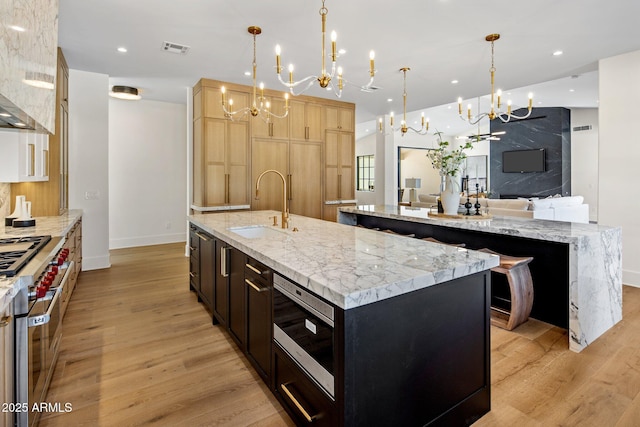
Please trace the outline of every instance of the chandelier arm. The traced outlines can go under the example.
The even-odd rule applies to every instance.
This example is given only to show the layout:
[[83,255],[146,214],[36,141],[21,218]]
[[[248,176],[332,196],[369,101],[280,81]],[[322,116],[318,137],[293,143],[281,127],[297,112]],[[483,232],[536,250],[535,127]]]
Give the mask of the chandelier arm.
[[529,109],[526,115],[522,116],[519,116],[512,113],[509,116],[516,119],[523,119],[527,118],[531,115],[532,109]]
[[234,111],[227,110],[226,106],[223,103],[222,108],[225,116],[233,121],[235,117],[235,119],[241,118],[250,113],[251,109],[252,108],[246,107],[236,111]]
[[[310,80],[311,80],[312,85],[314,80],[315,79],[319,78],[318,77],[313,75],[305,77],[304,79],[296,81],[292,83],[284,81],[281,76],[281,74],[278,74],[278,78],[280,82],[281,83],[285,86],[291,89],[292,89],[297,86]],[[307,89],[306,87],[305,90]]]
[[424,126],[419,129],[419,130],[412,127],[407,127],[407,129],[412,131],[420,135],[425,135],[429,132],[428,131]]

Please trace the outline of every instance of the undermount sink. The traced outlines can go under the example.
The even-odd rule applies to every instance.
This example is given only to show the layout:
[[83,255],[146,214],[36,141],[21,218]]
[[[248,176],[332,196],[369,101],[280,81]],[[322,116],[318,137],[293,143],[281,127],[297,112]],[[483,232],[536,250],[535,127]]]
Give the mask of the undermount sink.
[[276,229],[271,226],[257,225],[252,225],[250,226],[234,227],[228,228],[228,230],[239,235],[243,237],[253,239],[253,238],[278,237],[283,237],[283,232]]

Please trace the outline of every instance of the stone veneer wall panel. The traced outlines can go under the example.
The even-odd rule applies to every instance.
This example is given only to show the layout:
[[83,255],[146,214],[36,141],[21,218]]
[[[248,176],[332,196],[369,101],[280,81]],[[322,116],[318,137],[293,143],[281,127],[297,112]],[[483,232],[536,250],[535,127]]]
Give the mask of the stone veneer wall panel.
[[[571,194],[571,145],[570,110],[563,108],[534,108],[530,118],[523,120],[515,120],[504,124],[498,119],[491,121],[490,128],[491,132],[506,131],[499,141],[492,141],[490,145],[490,181],[491,191],[502,196],[526,196],[545,197],[557,194],[567,196]],[[506,151],[540,149],[545,149],[546,163],[546,172],[517,173],[502,173],[502,153]]]
[[[55,90],[38,88],[28,85],[23,82],[27,73],[39,73],[51,78],[51,82],[55,82],[57,66],[58,18],[58,0],[1,0],[0,8],[0,59],[0,106],[30,126],[41,132],[47,131],[53,133],[55,129]],[[11,24],[26,28],[23,33],[10,28]]]

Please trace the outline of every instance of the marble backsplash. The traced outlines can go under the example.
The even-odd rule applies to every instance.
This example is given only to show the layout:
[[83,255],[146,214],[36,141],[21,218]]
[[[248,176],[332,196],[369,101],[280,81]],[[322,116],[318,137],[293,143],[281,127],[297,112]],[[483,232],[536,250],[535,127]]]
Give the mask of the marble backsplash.
[[0,183],[0,218],[4,219],[4,218],[10,214],[10,207],[11,187],[9,183]]
[[[57,68],[58,18],[58,0],[1,0],[0,5],[0,84],[0,107],[40,132],[55,132],[55,89],[36,88],[23,82],[28,76],[35,75],[41,80],[46,80],[55,84]],[[12,26],[22,27],[25,31],[16,31]]]

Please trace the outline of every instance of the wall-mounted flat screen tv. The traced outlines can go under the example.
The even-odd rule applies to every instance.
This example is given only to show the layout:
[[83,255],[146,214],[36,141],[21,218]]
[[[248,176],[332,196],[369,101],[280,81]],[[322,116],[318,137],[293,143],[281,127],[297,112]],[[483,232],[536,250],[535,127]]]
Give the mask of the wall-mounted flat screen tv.
[[504,173],[542,172],[546,171],[545,164],[545,149],[535,149],[533,150],[529,150],[507,151],[503,152],[502,165]]

